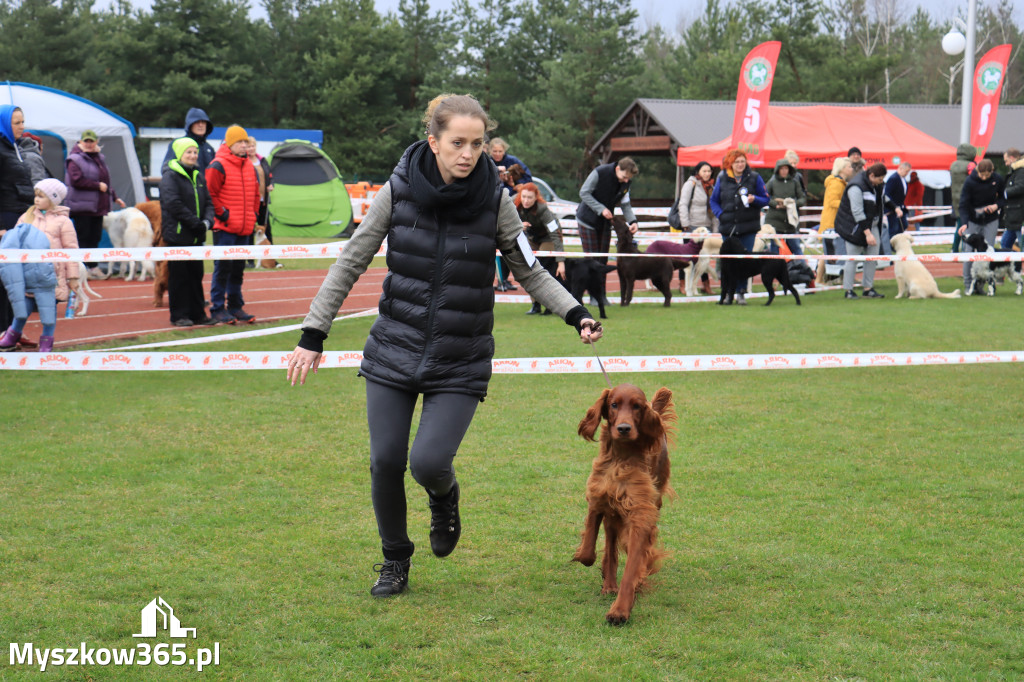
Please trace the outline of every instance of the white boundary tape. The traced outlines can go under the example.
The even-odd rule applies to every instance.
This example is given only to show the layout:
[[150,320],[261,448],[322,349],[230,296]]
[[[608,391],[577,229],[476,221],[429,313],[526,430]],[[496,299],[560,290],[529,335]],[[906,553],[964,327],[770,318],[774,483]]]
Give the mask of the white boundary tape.
[[[890,353],[759,354],[739,355],[609,356],[602,359],[606,372],[666,372],[897,367],[939,365],[943,366],[1024,362],[1024,350],[1014,351],[974,351]],[[286,370],[291,351],[229,352],[108,352],[78,351],[66,353],[8,353],[0,356],[0,370],[97,371],[243,370]],[[593,356],[573,357],[510,358],[493,360],[493,372],[501,374],[601,373],[601,369]],[[362,351],[328,351],[323,354],[321,368],[357,368],[362,360]]]

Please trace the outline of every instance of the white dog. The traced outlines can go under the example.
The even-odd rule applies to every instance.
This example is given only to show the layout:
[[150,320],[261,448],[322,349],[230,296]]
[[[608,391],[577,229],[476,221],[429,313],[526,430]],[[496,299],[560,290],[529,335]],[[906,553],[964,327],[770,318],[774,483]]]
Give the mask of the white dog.
[[[939,291],[933,276],[921,262],[915,261],[896,261],[895,268],[895,275],[898,285],[897,299],[907,296],[911,299],[932,298],[961,298],[961,293],[959,289],[951,293],[946,294]],[[894,254],[898,256],[913,255],[912,242],[912,234],[904,232],[893,236],[890,241]]]
[[702,243],[700,254],[695,264],[690,265],[685,268],[685,288],[687,296],[697,296],[697,284],[704,274],[713,274],[712,259],[719,255],[722,244],[722,238],[720,234],[711,234],[701,239]]
[[[108,213],[104,218],[103,223],[114,248],[122,248],[151,247],[153,240],[153,229],[149,220],[143,212],[132,206],[121,210]],[[155,264],[151,261],[141,261],[139,265],[138,281],[144,281],[147,272],[155,277]],[[135,277],[136,261],[130,261],[125,277],[126,281]]]
[[774,242],[777,247],[780,241],[776,234],[776,230],[772,225],[764,224],[761,227],[755,238],[754,245],[751,253],[763,253],[769,251],[770,243]]
[[[980,282],[986,282],[986,294],[994,297],[996,281],[1002,282],[1008,279],[1016,284],[1015,294],[1019,296],[1024,292],[1024,280],[1011,261],[976,261],[971,263],[969,292],[975,291],[976,285]],[[978,232],[964,237],[964,242],[971,246],[975,251],[991,254],[1002,252],[1002,248],[998,250],[985,242],[983,236]]]
[[77,280],[77,284],[73,289],[76,295],[75,317],[85,316],[87,313],[91,297],[102,298],[99,294],[90,287],[85,275],[86,271],[84,264],[79,264],[80,276]]
[[701,242],[701,255],[693,262],[688,263],[683,269],[681,273],[681,290],[688,296],[697,296],[697,282],[700,281],[702,273],[707,273],[709,259],[702,258],[705,246],[704,242],[709,234],[709,230],[705,227],[697,227],[692,230],[692,242]]

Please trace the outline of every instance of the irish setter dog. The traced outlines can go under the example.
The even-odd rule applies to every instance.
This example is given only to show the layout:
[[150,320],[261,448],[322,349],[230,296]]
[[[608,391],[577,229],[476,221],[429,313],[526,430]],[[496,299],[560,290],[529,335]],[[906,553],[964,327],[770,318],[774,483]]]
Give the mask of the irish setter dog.
[[[595,561],[598,529],[603,520],[605,536],[605,551],[602,563],[602,594],[618,594],[605,620],[619,626],[628,620],[638,591],[648,576],[657,572],[666,553],[657,546],[657,524],[663,496],[674,494],[669,485],[670,464],[667,448],[670,425],[676,418],[670,389],[660,388],[650,404],[641,389],[628,383],[604,391],[579,424],[578,432],[584,439],[592,441],[603,420],[599,450],[585,488],[588,508],[581,543],[572,559],[590,567]],[[621,549],[627,554],[621,585],[617,585],[618,555]]]

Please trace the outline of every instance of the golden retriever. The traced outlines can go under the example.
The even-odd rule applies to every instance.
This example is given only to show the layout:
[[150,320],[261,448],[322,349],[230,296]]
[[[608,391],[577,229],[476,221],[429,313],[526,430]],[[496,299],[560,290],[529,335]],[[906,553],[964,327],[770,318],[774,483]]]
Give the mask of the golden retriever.
[[[895,298],[909,297],[911,299],[934,298],[960,298],[961,294],[959,289],[947,294],[940,292],[934,278],[924,265],[918,261],[904,261],[896,260],[895,267],[895,276],[898,286],[898,292]],[[915,254],[911,246],[913,241],[911,233],[903,232],[892,237],[890,241],[895,255],[899,256]]]

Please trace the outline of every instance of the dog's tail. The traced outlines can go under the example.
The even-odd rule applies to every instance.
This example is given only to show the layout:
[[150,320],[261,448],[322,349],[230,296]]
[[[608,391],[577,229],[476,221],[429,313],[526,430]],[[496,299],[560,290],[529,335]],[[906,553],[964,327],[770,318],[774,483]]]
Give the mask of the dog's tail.
[[959,288],[950,293],[943,293],[939,291],[936,292],[936,298],[958,299],[961,298],[961,292]]
[[79,282],[84,292],[88,294],[91,297],[100,298],[104,298],[90,287],[86,278],[80,278]]

